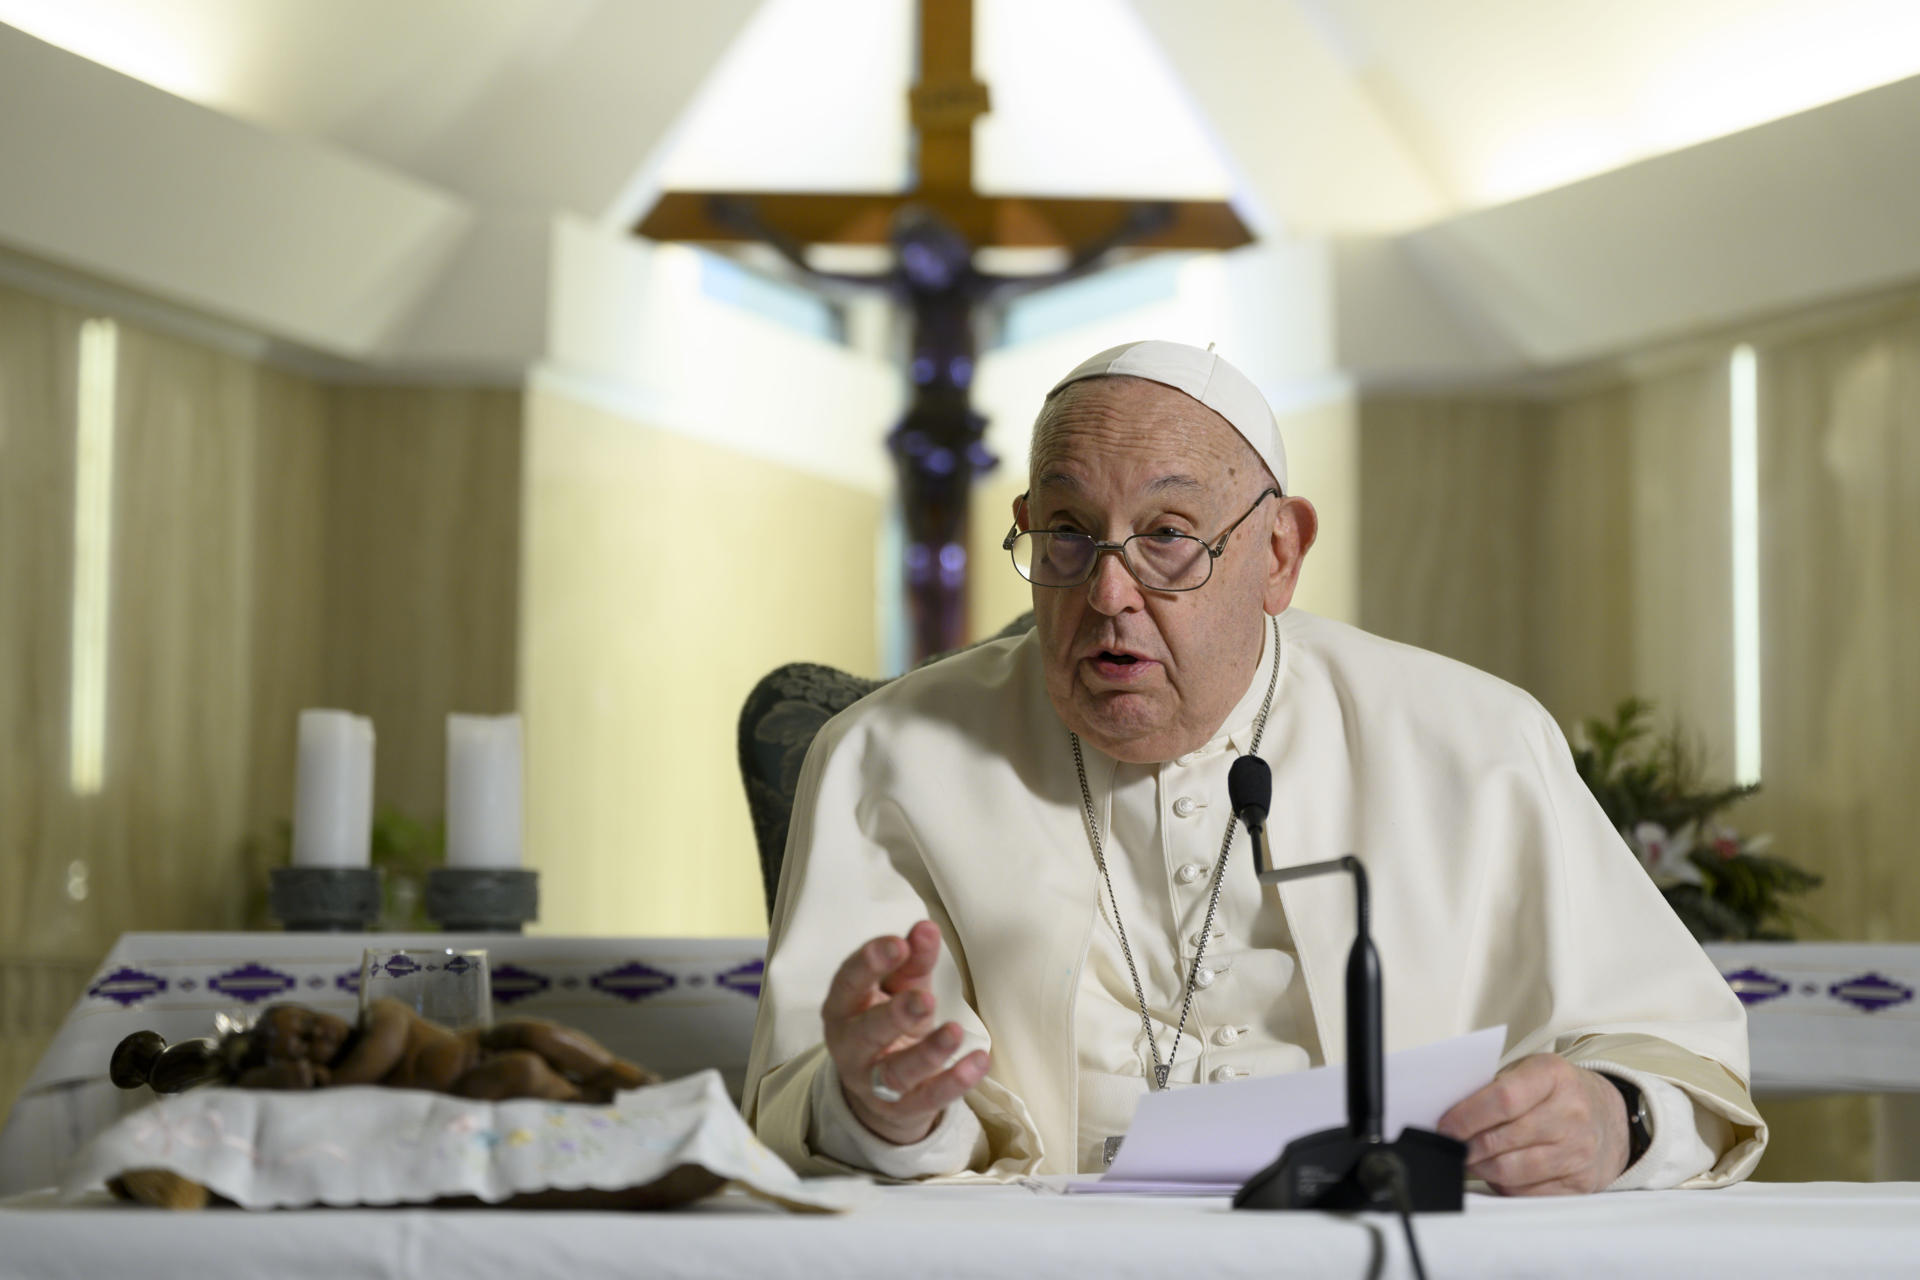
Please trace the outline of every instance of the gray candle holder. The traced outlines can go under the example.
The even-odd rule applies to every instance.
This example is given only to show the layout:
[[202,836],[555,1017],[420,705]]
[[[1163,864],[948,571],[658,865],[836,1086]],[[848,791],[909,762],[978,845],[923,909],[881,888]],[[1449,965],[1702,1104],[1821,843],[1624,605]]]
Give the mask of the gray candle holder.
[[447,932],[488,932],[519,933],[526,923],[538,917],[538,872],[524,869],[465,868],[442,867],[429,871],[425,895],[425,912]]
[[287,931],[352,933],[366,931],[380,919],[383,901],[382,872],[369,868],[290,867],[273,869],[270,874],[269,912]]

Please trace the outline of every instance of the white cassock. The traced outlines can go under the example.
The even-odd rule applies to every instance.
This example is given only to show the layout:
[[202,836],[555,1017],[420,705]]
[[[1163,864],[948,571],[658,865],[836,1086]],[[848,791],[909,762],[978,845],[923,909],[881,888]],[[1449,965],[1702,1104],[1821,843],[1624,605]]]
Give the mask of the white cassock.
[[[1130,765],[1082,747],[1114,886],[1162,1056],[1171,1048],[1223,837],[1231,821],[1226,772],[1251,743],[1278,636],[1279,681],[1259,754],[1273,767],[1270,837],[1277,867],[1357,854],[1370,872],[1373,931],[1383,967],[1388,1052],[1504,1023],[1506,1064],[1543,1050],[1640,1085],[1650,1105],[1654,1143],[1616,1187],[1719,1186],[1744,1178],[1758,1161],[1767,1131],[1749,1096],[1745,1012],[1580,782],[1558,726],[1526,693],[1472,668],[1292,609],[1276,619],[1245,695],[1207,746],[1162,765]],[[761,1139],[804,1174],[866,1169],[898,1178],[1097,1171],[1104,1137],[1124,1132],[1151,1070],[1148,1042],[1090,843],[1067,731],[1047,698],[1036,634],[985,644],[896,680],[833,719],[815,739],[799,781],[742,1106]],[[1348,877],[1258,885],[1243,830],[1235,834],[1203,967],[1171,1076],[1176,1085],[1290,1071],[1344,1059],[1343,974],[1355,916]],[[919,1145],[890,1147],[852,1119],[823,1048],[819,1004],[837,967],[866,939],[903,932],[924,917],[941,927],[944,947],[932,982],[941,1018],[960,1021],[969,1050],[991,1048],[991,1073]]]

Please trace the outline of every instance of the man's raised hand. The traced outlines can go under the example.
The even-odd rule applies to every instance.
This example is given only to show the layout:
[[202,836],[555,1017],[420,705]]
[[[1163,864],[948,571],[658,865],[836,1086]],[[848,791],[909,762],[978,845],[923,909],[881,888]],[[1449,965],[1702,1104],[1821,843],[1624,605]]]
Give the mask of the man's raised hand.
[[[921,1141],[932,1131],[948,1104],[965,1094],[986,1075],[990,1060],[986,1051],[974,1051],[947,1068],[944,1064],[962,1046],[962,1028],[954,1021],[935,1026],[935,1000],[929,981],[940,950],[940,931],[928,920],[914,925],[905,938],[888,936],[871,939],[846,959],[831,983],[821,1009],[825,1043],[850,1109],[870,1131],[898,1145]],[[898,1101],[885,1101],[875,1093],[875,1083],[900,1096]]]

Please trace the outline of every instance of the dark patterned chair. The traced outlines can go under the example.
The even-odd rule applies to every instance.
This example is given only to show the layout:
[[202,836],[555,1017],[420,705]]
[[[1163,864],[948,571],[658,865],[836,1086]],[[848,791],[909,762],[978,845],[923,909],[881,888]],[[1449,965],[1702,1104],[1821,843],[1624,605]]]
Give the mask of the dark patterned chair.
[[[828,719],[889,681],[860,678],[830,666],[795,662],[778,668],[760,680],[745,700],[738,727],[738,758],[753,823],[769,914],[773,908],[800,770],[812,741]],[[1033,615],[1028,611],[988,640],[1022,634],[1033,627]],[[929,663],[951,655],[943,654],[927,659]]]

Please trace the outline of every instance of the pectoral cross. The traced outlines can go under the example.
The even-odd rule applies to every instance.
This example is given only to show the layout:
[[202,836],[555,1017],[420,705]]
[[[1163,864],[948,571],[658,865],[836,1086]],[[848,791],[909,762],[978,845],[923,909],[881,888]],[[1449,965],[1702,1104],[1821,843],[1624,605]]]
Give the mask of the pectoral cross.
[[[634,230],[658,240],[766,242],[814,279],[885,288],[911,310],[910,405],[885,440],[896,465],[906,534],[904,577],[916,660],[956,647],[965,639],[967,503],[973,478],[997,464],[983,442],[986,420],[970,406],[980,314],[988,305],[1089,272],[1114,249],[1227,249],[1250,242],[1251,236],[1227,202],[982,195],[973,190],[973,123],[991,107],[988,87],[973,75],[973,0],[919,0],[919,78],[909,92],[910,119],[916,140],[916,178],[910,190],[893,193],[666,192]],[[988,246],[1065,248],[1071,256],[1064,270],[1045,276],[995,276],[974,267],[974,250]],[[892,245],[896,257],[892,270],[867,276],[819,272],[807,263],[806,249],[815,244]]]

